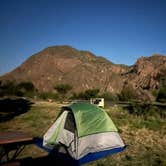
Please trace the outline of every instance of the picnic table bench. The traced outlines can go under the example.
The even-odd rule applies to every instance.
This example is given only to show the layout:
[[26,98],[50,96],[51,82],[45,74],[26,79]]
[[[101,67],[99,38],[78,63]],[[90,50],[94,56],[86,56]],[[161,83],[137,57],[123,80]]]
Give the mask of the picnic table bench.
[[[3,158],[3,162],[8,162],[16,159],[16,158],[22,151],[25,147],[25,146],[29,144],[33,144],[33,137],[25,133],[16,131],[8,131],[4,132],[0,132],[0,163],[1,165],[2,161]],[[9,152],[13,151],[13,153],[12,154]]]
[[[0,166],[26,166],[35,165],[33,166],[40,165],[58,165],[65,166],[67,165],[72,166],[70,165],[75,166],[74,160],[70,158],[63,153],[59,153],[55,150],[51,151],[46,148],[45,149],[42,145],[43,140],[42,139],[37,137],[35,138],[23,132],[13,131],[6,131],[4,132],[0,132]],[[26,145],[30,145],[28,144],[34,144],[39,147],[45,150],[49,153],[48,155],[35,158],[29,157],[19,159],[18,156],[22,151],[25,147]]]

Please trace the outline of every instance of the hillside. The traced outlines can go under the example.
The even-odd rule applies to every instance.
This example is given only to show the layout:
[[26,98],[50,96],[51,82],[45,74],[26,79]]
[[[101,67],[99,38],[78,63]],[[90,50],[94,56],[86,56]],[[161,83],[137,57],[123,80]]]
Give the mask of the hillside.
[[150,57],[143,57],[139,58],[136,62],[127,73],[126,73],[122,76],[126,77],[126,83],[132,85],[133,88],[135,89],[139,96],[142,96],[148,99],[154,100],[153,99],[153,97],[150,91],[158,90],[161,86],[166,85],[166,56],[164,56],[157,54],[155,54]]
[[153,99],[149,91],[160,88],[161,82],[161,78],[165,78],[166,64],[166,57],[162,55],[154,55],[150,57],[142,57],[138,59],[136,63],[132,66],[120,65],[114,64],[106,59],[102,57],[97,56],[88,51],[81,51],[76,49],[69,46],[52,46],[54,47],[49,47],[31,56],[21,65],[14,70],[0,77],[0,81],[2,82],[5,80],[13,80],[17,82],[26,81],[31,81],[39,91],[52,91],[54,85],[65,83],[72,85],[73,89],[71,90],[74,92],[81,92],[85,90],[95,88],[99,88],[101,92],[104,91],[108,91],[114,93],[118,93],[127,85],[131,85],[138,93],[138,95],[142,95],[147,96],[144,98]]
[[102,57],[98,57],[87,51],[80,51],[68,46],[56,46],[54,47],[49,47],[34,55],[33,55],[28,59],[20,66],[11,72],[7,74],[0,78],[2,80],[6,79],[7,80],[14,80],[18,82],[23,81],[32,81],[36,88],[40,91],[50,91],[53,89],[53,85],[61,83],[66,83],[70,84],[74,87],[73,91],[81,91],[86,89],[95,88],[99,88],[104,91],[104,90],[111,91],[119,91],[122,84],[119,75],[127,69],[119,65],[115,65]]

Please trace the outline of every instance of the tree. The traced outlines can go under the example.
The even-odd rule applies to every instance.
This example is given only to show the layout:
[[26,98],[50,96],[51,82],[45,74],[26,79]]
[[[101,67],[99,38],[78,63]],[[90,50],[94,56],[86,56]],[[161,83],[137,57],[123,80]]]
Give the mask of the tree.
[[72,98],[77,99],[82,99],[89,100],[91,98],[97,97],[100,90],[98,89],[89,89],[83,92],[77,93],[79,94],[73,93],[73,94]]
[[98,89],[89,89],[85,91],[84,96],[85,94],[85,99],[89,99],[92,98],[97,97],[98,94],[100,90]]
[[38,92],[38,97],[45,100],[48,99],[57,99],[55,100],[59,99],[59,95],[57,93],[47,92],[40,92],[39,94]]
[[27,96],[31,97],[33,96],[35,91],[36,91],[35,86],[34,87],[33,83],[29,82],[22,82],[18,84],[16,82],[12,81],[5,81],[5,82],[0,84],[0,96],[10,95],[15,96]]
[[58,84],[54,86],[54,88],[62,97],[66,97],[65,96],[72,88],[72,86],[68,84]]
[[4,82],[1,82],[0,89],[0,96],[11,95],[15,95],[16,89],[16,83],[13,81],[8,80]]
[[162,87],[159,89],[159,91],[157,97],[157,101],[161,102],[165,102],[166,100],[166,86]]
[[129,101],[136,98],[135,90],[131,87],[133,86],[126,85],[128,86],[124,86],[120,94],[119,95],[119,99],[123,101]]
[[34,96],[34,94],[36,90],[36,89],[32,82],[22,82],[17,85],[16,86],[16,95],[21,96],[29,96],[30,97]]
[[17,85],[18,88],[22,88],[26,90],[27,91],[34,91],[35,89],[35,88],[32,82],[22,82]]
[[99,96],[105,99],[105,100],[116,101],[118,100],[118,97],[112,93],[110,92],[105,92],[103,93]]

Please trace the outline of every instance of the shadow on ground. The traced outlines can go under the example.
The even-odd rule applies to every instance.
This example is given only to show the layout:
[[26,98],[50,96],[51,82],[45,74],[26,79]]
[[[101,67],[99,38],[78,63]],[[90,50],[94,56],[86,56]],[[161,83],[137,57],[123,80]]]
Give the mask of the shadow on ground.
[[30,101],[26,99],[20,98],[13,99],[7,98],[5,99],[0,99],[0,122],[3,122],[11,119],[16,116],[24,113],[28,111],[29,109],[30,111],[31,105],[34,104]]
[[69,156],[66,155],[62,153],[57,153],[55,154],[51,154],[47,156],[35,158],[29,157],[22,159],[8,162],[0,164],[2,166],[36,166],[40,165],[47,166],[77,166],[79,165],[78,162],[73,159]]
[[65,155],[66,154],[58,153],[55,155],[56,154],[52,155],[50,153],[50,155],[43,157],[39,157],[34,159],[30,158],[24,159],[20,161],[20,165],[23,166],[30,166],[28,165],[34,166],[38,165],[51,166],[59,165],[60,166],[78,166],[78,163],[70,157]]

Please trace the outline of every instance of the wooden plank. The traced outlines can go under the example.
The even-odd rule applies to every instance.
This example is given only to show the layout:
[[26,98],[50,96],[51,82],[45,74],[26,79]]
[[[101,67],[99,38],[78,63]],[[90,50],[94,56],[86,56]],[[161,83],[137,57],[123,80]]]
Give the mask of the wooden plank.
[[32,137],[29,135],[25,133],[16,131],[8,131],[4,132],[0,132],[0,145],[4,145],[19,143],[29,142],[33,141],[33,137]]
[[18,161],[11,161],[13,162],[9,162],[1,164],[0,165],[3,166],[20,166],[22,164]]

